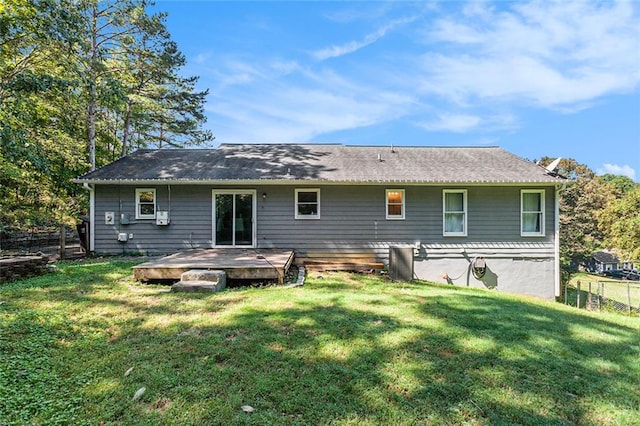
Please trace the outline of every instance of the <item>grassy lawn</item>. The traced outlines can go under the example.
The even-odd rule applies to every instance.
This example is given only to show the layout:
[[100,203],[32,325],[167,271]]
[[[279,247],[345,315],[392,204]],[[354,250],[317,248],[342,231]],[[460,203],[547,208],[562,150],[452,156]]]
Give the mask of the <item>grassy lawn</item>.
[[[563,305],[478,290],[413,283],[392,283],[367,275],[325,274],[324,278],[310,277],[303,288],[276,287],[235,289],[212,295],[167,293],[167,287],[137,284],[130,279],[132,263],[110,260],[62,264],[56,274],[0,285],[0,424],[90,424],[281,425],[548,424],[640,425],[640,318],[580,311]],[[143,386],[147,390],[137,401],[132,397]],[[252,414],[242,411],[245,404],[254,408]]]

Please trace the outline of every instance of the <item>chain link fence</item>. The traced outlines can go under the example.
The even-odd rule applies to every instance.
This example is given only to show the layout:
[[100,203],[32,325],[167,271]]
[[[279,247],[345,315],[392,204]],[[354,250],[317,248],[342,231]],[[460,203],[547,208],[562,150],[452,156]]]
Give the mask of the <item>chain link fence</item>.
[[584,309],[595,311],[610,311],[623,313],[631,315],[640,315],[640,282],[636,281],[622,280],[578,280],[566,284],[564,290],[564,303],[573,306]]

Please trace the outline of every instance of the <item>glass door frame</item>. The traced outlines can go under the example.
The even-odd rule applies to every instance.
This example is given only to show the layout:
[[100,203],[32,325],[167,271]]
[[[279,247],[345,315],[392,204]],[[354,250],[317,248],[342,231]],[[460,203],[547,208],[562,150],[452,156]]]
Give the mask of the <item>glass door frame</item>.
[[[257,243],[257,207],[256,190],[246,189],[212,189],[212,248],[255,248]],[[234,229],[231,231],[234,239],[234,244],[228,245],[216,245],[216,226],[217,222],[216,211],[216,194],[229,195],[251,195],[252,199],[252,240],[251,245],[235,245],[235,221],[232,222]],[[234,207],[235,205],[235,196],[234,198]]]

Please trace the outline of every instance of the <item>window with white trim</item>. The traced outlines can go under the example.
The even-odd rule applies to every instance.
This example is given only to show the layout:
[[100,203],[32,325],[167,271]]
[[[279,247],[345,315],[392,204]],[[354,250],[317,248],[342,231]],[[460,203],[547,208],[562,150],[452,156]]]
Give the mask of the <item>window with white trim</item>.
[[136,193],[136,219],[155,219],[156,215],[156,190],[153,188],[136,188],[135,195]]
[[315,188],[313,189],[295,189],[295,219],[320,219],[320,189]]
[[467,236],[467,190],[443,190],[443,236]]
[[386,219],[405,219],[405,189],[386,189]]
[[545,236],[545,230],[544,225],[545,221],[545,190],[521,190],[521,236]]

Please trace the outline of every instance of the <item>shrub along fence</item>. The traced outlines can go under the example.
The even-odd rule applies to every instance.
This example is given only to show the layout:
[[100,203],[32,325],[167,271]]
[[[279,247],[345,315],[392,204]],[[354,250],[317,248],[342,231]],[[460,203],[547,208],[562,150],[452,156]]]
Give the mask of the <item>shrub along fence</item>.
[[640,282],[636,281],[622,281],[608,280],[586,281],[579,280],[565,285],[564,294],[564,303],[573,306],[584,309],[598,311],[614,311],[637,315],[640,314]]

